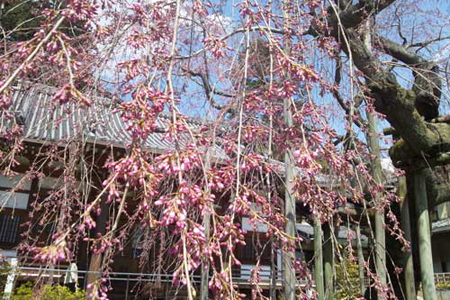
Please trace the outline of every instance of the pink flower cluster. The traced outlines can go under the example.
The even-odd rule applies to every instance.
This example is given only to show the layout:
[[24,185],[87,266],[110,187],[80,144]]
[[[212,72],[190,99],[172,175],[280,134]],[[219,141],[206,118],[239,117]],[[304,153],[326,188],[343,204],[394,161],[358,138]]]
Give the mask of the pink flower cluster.
[[97,13],[97,8],[93,1],[83,0],[67,0],[67,8],[63,11],[63,15],[72,22],[86,21],[90,21],[94,19],[94,17]]
[[56,102],[61,105],[71,102],[80,104],[85,106],[89,106],[92,104],[91,103],[81,92],[76,89],[70,84],[66,84],[54,95],[53,100]]
[[200,162],[201,162],[198,150],[197,151],[195,145],[189,145],[181,151],[169,151],[165,154],[156,157],[155,161],[159,170],[163,172],[167,175],[174,175],[180,172],[187,172],[191,171],[195,168],[199,168],[201,166]]
[[30,249],[34,254],[34,259],[43,263],[47,263],[56,264],[59,262],[65,261],[70,259],[72,255],[65,241],[64,240],[60,240],[49,246],[41,247],[34,247]]
[[148,135],[154,132],[158,127],[156,120],[158,115],[164,108],[165,104],[169,102],[171,98],[165,95],[164,93],[155,91],[149,88],[144,87],[140,87],[133,92],[132,95],[133,101],[122,103],[118,110],[121,114],[122,119],[128,124],[127,131],[131,132],[132,137],[144,142]]
[[115,180],[123,180],[128,186],[135,187],[145,187],[146,195],[148,197],[155,197],[158,193],[158,187],[159,181],[162,175],[157,173],[153,165],[148,162],[149,156],[143,152],[140,148],[134,148],[129,156],[122,158],[115,162],[108,162],[104,166],[112,171],[111,177],[103,182],[103,186],[108,187],[109,191],[108,199],[110,200],[119,198],[119,191],[117,190]]

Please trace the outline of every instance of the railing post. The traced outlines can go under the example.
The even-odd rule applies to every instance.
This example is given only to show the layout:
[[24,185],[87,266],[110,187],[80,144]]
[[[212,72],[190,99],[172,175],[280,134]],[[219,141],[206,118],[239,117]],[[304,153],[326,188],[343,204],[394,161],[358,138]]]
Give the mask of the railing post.
[[129,288],[130,275],[128,273],[127,276],[126,289],[125,300],[128,300]]

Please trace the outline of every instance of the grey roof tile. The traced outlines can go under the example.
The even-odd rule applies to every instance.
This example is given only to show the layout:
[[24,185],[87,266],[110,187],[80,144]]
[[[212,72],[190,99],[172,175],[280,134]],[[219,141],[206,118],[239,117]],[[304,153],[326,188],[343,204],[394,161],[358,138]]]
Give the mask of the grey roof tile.
[[[128,125],[114,109],[112,101],[105,98],[95,97],[95,104],[89,107],[77,107],[72,103],[61,105],[54,105],[52,100],[57,90],[52,87],[38,85],[30,87],[16,87],[13,96],[13,112],[22,116],[25,120],[24,133],[25,138],[38,141],[67,141],[75,138],[84,138],[92,142],[101,142],[124,147],[132,142],[132,136],[127,129]],[[159,152],[174,149],[174,144],[164,137],[164,132],[154,132],[148,136],[144,146],[152,151]],[[170,121],[170,116],[164,112],[158,115],[157,124],[162,131],[168,128]],[[198,130],[207,122],[196,119],[187,119],[186,121],[192,131]],[[216,145],[215,153],[216,159],[226,159],[227,155],[220,147]],[[182,139],[188,141],[187,133]]]

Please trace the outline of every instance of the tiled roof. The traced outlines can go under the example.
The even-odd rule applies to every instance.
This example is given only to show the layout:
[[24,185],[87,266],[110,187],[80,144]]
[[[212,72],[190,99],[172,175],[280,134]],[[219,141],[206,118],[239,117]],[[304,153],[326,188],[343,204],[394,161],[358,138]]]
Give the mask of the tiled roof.
[[[95,103],[89,107],[79,107],[72,103],[61,105],[54,105],[52,100],[56,92],[55,88],[40,85],[31,87],[17,87],[14,92],[12,109],[17,118],[24,126],[24,136],[28,139],[42,142],[49,141],[67,141],[71,139],[82,138],[90,142],[109,144],[122,147],[132,143],[132,136],[127,129],[128,125],[114,109],[114,103],[108,99],[96,97]],[[165,113],[160,113],[156,121],[158,130],[147,137],[144,147],[157,153],[167,150],[174,149],[174,143],[163,137],[170,122],[170,116]],[[187,119],[187,123],[192,131],[199,130],[206,122],[194,119]],[[216,157],[226,158],[224,151],[216,146]],[[185,142],[189,138],[186,133]]]
[[[19,85],[14,89],[12,110],[16,117],[24,126],[24,137],[29,140],[40,142],[50,141],[55,142],[62,142],[74,139],[82,139],[94,143],[124,147],[132,142],[131,134],[127,129],[128,125],[114,108],[116,104],[109,99],[97,97],[91,97],[93,105],[89,107],[80,107],[72,103],[61,105],[54,105],[53,98],[58,89],[42,85]],[[168,150],[174,149],[174,144],[164,136],[170,122],[171,115],[163,112],[158,115],[157,122],[158,130],[149,135],[144,145],[147,149],[156,153],[161,153]],[[189,118],[185,121],[193,132],[208,124],[205,120]],[[330,176],[323,174],[315,177],[320,185],[334,186],[334,181]],[[214,158],[221,160],[229,158],[220,146],[216,145],[213,154]],[[284,163],[273,159],[264,158],[282,174],[284,169]],[[299,168],[295,168],[294,173],[303,174]],[[187,133],[184,137],[184,141],[189,141]]]

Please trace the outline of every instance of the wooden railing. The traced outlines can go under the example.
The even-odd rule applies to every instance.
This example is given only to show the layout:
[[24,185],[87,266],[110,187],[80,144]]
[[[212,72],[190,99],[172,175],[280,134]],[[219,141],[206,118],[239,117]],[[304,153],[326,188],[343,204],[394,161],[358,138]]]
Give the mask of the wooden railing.
[[450,283],[450,273],[434,273],[435,278],[435,282],[438,283],[446,283],[444,282]]

